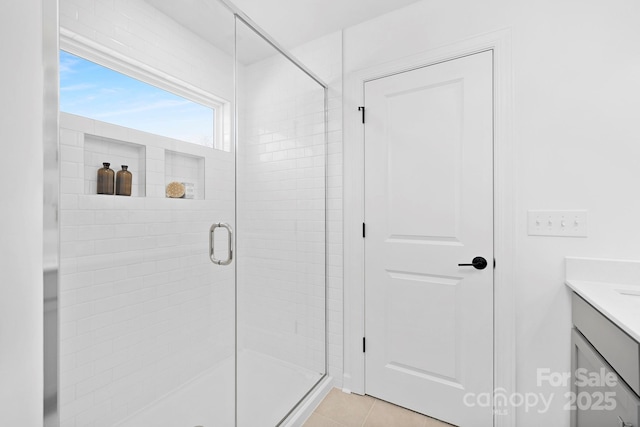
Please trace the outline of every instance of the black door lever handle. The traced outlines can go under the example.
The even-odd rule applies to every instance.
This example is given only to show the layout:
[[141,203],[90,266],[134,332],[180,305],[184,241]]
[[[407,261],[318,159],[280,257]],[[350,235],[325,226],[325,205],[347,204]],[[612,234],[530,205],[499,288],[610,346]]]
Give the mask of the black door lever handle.
[[458,264],[458,266],[472,266],[477,269],[481,270],[486,268],[488,264],[485,258],[481,257],[474,257],[471,264]]

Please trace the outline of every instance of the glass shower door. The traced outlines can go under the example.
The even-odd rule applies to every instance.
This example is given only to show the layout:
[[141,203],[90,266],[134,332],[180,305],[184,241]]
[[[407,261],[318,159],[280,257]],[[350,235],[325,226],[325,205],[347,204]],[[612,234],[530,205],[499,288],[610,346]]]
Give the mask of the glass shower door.
[[[61,427],[126,427],[235,426],[235,270],[228,231],[235,228],[235,202],[234,103],[234,15],[226,6],[214,1],[175,2],[158,0],[99,1],[90,3],[76,0],[60,0],[61,75],[60,160],[60,336],[59,415]],[[106,162],[116,172],[125,164],[133,175],[132,195],[97,194],[97,171]],[[108,38],[101,31],[112,28]]]
[[[58,412],[47,425],[67,427],[279,426],[326,374],[326,166],[326,88],[257,32],[227,0],[177,2],[162,0],[97,1],[89,10],[82,0],[60,0],[60,213],[59,338],[51,331],[59,347],[59,382],[50,385],[59,392]],[[98,194],[97,171],[108,163],[115,174],[125,166],[133,175],[131,195]],[[198,133],[197,119],[211,110],[211,121],[203,125],[211,135]],[[148,89],[138,93],[131,78],[171,93],[167,94]],[[98,80],[75,81],[85,70]],[[182,109],[183,115],[171,112],[158,115],[166,107]],[[128,96],[133,103],[121,103],[115,95]]]
[[325,130],[325,88],[257,33],[241,17],[236,17],[237,168],[236,173],[237,225],[237,385],[237,426],[244,427],[279,425],[326,373],[325,300],[326,207],[325,186],[326,145]]

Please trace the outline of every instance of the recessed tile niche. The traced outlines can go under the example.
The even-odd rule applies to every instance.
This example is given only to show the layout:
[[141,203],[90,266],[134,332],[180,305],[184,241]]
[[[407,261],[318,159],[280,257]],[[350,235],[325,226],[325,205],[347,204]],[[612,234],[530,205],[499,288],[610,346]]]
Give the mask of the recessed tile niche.
[[84,190],[85,194],[97,194],[97,172],[105,161],[111,164],[110,168],[116,173],[121,169],[121,165],[127,165],[133,177],[132,184],[132,197],[144,197],[146,194],[146,151],[145,146],[133,143],[111,139],[95,135],[85,134],[84,143]]
[[204,199],[204,185],[205,179],[204,175],[205,167],[205,160],[203,157],[167,150],[165,150],[165,186],[172,182],[190,183],[194,185],[194,199]]

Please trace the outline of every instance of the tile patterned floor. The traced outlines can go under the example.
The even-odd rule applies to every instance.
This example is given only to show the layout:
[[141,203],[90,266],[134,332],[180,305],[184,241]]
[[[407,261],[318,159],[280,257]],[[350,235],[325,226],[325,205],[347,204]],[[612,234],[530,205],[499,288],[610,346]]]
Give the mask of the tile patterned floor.
[[302,427],[454,427],[449,424],[433,419],[409,410],[372,397],[345,393],[338,389],[333,388]]

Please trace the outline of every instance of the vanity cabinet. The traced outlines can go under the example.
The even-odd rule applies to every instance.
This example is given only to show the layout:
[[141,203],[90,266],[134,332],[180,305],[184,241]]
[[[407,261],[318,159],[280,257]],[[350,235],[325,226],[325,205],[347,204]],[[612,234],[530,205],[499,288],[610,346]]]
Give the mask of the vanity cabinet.
[[640,344],[620,329],[596,309],[574,293],[572,297],[572,313],[574,328],[572,332],[572,370],[571,427],[640,427],[640,351]]

